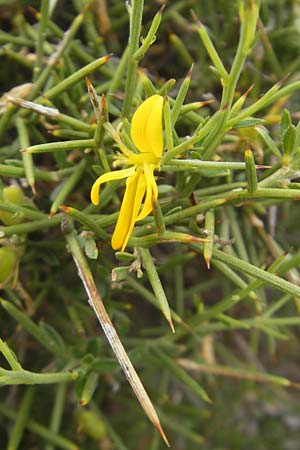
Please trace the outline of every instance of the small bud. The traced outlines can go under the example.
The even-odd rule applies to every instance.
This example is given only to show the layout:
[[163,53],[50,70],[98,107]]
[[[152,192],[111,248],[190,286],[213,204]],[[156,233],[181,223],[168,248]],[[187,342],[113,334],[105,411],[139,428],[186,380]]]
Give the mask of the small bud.
[[291,124],[287,128],[283,136],[282,140],[282,144],[283,154],[282,163],[284,166],[288,166],[293,156],[297,146],[297,131],[295,126]]
[[79,432],[83,433],[89,436],[93,439],[97,441],[103,439],[106,435],[106,428],[105,424],[100,416],[93,411],[89,410],[81,409],[77,414],[77,420],[78,424]]
[[10,282],[13,277],[14,276],[18,257],[16,252],[13,248],[9,247],[0,247],[0,288],[1,288],[5,285]]
[[205,217],[205,230],[207,230],[208,236],[208,240],[204,242],[203,247],[203,255],[208,269],[210,269],[210,263],[212,255],[213,247],[213,241],[215,229],[215,218],[214,209],[211,209],[206,212]]
[[139,70],[138,74],[143,86],[143,89],[147,97],[149,97],[155,94],[156,94],[156,90],[153,84],[147,75],[144,70]]
[[245,151],[245,158],[246,170],[248,185],[248,190],[250,193],[254,193],[257,189],[257,175],[256,171],[255,162],[252,152],[249,146],[248,145]]
[[83,406],[85,406],[90,402],[97,387],[99,378],[99,374],[96,372],[91,372],[87,377],[81,394],[80,403]]
[[[10,186],[3,189],[2,193],[3,201],[7,201],[16,205],[20,205],[25,202],[25,197],[22,190],[17,186]],[[5,211],[0,211],[0,220],[6,225],[13,225],[22,222],[23,218],[22,213],[12,213]]]

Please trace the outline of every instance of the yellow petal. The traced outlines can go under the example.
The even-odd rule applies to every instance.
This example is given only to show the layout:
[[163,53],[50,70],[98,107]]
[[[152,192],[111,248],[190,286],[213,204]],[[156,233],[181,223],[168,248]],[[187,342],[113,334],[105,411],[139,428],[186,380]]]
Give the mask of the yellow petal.
[[152,153],[159,158],[162,154],[163,146],[162,117],[163,105],[163,97],[159,95],[153,95],[144,101],[135,112],[132,118],[131,131],[131,137],[135,145],[141,152]]
[[113,249],[120,249],[124,250],[134,227],[146,189],[146,183],[144,174],[138,169],[136,173],[129,178],[126,183],[126,189],[122,203],[118,219],[112,238],[111,244]]
[[126,180],[126,188],[117,222],[112,238],[111,242],[113,249],[118,249],[122,246],[127,233],[131,222],[134,199],[136,191],[137,184],[140,172],[138,171]]
[[135,197],[134,202],[132,216],[130,225],[126,236],[122,246],[122,250],[123,252],[125,248],[131,235],[139,213],[143,199],[145,195],[146,185],[145,175],[142,172],[139,178]]
[[134,173],[135,169],[134,167],[131,167],[126,169],[115,171],[109,172],[102,175],[95,181],[92,187],[90,196],[91,198],[92,203],[97,206],[99,203],[99,198],[100,188],[101,184],[102,184],[109,181],[121,179],[126,178],[130,176]]
[[146,194],[144,204],[140,213],[137,218],[137,221],[144,219],[145,217],[149,215],[153,208],[152,207],[152,197],[153,195],[156,199],[158,195],[158,190],[154,176],[153,171],[153,167],[150,167],[146,165],[144,166],[144,170],[146,181]]

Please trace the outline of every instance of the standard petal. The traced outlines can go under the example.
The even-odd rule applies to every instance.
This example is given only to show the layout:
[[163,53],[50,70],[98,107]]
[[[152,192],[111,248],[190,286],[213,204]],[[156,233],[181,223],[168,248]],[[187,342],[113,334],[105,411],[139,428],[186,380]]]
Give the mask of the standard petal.
[[144,204],[141,211],[136,220],[138,221],[143,219],[148,216],[151,212],[153,208],[152,207],[152,199],[153,195],[156,199],[158,195],[158,191],[156,183],[153,172],[154,168],[145,165],[144,170],[146,181],[146,194]]
[[162,119],[163,101],[163,97],[159,95],[153,95],[144,101],[135,112],[132,118],[131,131],[131,137],[135,145],[141,152],[152,153],[157,156],[160,157],[162,153],[163,145]]
[[109,172],[106,173],[100,176],[94,183],[92,187],[90,196],[91,198],[92,203],[97,206],[99,203],[99,198],[100,188],[101,184],[102,184],[109,181],[121,179],[129,177],[135,172],[135,167],[131,167],[126,169]]

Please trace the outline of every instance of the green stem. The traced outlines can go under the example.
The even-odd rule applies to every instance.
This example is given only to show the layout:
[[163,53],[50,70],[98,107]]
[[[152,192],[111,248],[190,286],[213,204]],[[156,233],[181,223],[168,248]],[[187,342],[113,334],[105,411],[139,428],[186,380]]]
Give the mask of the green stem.
[[[32,155],[26,153],[22,153],[22,157],[25,174],[28,183],[34,194],[35,192],[35,176]],[[20,146],[23,148],[29,147],[30,146],[28,130],[24,120],[19,116],[16,121],[17,129],[18,130]]]
[[168,322],[170,326],[172,331],[175,332],[172,320],[168,301],[159,277],[151,255],[149,250],[144,248],[139,248],[138,250],[141,256],[142,262],[146,270],[148,277],[157,300],[160,306],[162,312]]
[[[52,433],[58,433],[63,415],[64,405],[66,400],[67,384],[68,383],[62,382],[58,384],[54,401],[54,405],[50,422],[49,429]],[[45,449],[46,450],[55,450],[55,445],[54,447],[53,443],[48,443]]]
[[[34,388],[30,386],[26,391],[23,397],[17,413],[17,416],[12,429],[10,433],[9,441],[7,446],[7,450],[17,450],[19,447],[30,412],[34,397]],[[1,378],[1,371],[0,373],[0,380]]]
[[67,206],[61,206],[60,210],[61,209],[67,214],[75,219],[80,223],[85,226],[94,233],[96,238],[99,238],[105,241],[108,241],[109,237],[105,230],[95,221],[95,220],[92,215],[88,215],[74,208]]
[[36,80],[40,73],[42,69],[43,64],[44,44],[47,25],[49,6],[49,0],[41,0],[41,11],[39,24],[38,29],[38,38],[36,44],[36,58],[34,70],[34,80]]
[[8,201],[7,200],[3,201],[0,200],[0,209],[1,211],[5,211],[13,214],[17,213],[22,215],[25,218],[31,220],[37,220],[46,219],[46,215],[38,210],[32,209],[15,204]]
[[0,237],[9,237],[15,234],[24,234],[40,230],[44,230],[50,227],[54,227],[60,224],[63,216],[60,214],[54,216],[47,219],[37,220],[32,221],[34,222],[29,222],[15,225],[7,226],[0,226]]
[[224,111],[224,114],[221,116],[217,127],[213,129],[204,142],[205,152],[202,159],[211,159],[215,150],[223,139],[232,103],[238,80],[243,69],[246,58],[251,44],[254,37],[255,28],[258,16],[258,6],[255,1],[244,4],[240,4],[241,10],[240,15],[241,19],[240,36],[238,47],[227,82],[224,83],[220,111]]
[[96,60],[83,67],[59,83],[55,85],[55,86],[44,93],[42,98],[52,99],[71,87],[72,86],[80,81],[89,74],[99,68],[104,64],[110,59],[111,55],[107,55]]
[[20,365],[15,356],[6,343],[0,337],[0,351],[5,358],[8,363],[13,371],[17,371],[22,369],[21,365]]
[[[18,323],[20,325],[38,341],[39,341],[41,345],[55,355],[63,358],[67,358],[67,354],[65,350],[61,348],[61,346],[56,341],[49,339],[49,335],[44,331],[42,327],[38,326],[28,315],[20,311],[18,308],[8,301],[0,299],[0,303],[1,305],[11,317],[13,317]],[[5,371],[8,373],[16,373],[18,372],[13,372]],[[28,380],[28,375],[24,377]],[[8,375],[8,382],[10,379]],[[29,371],[27,375],[30,373]]]
[[138,63],[134,57],[135,52],[138,50],[141,30],[142,19],[144,4],[144,0],[133,0],[132,5],[132,10],[130,14],[130,32],[128,45],[129,49],[129,53],[127,75],[125,89],[125,95],[124,108],[123,110],[125,117],[129,118],[136,85],[137,71]]
[[165,367],[168,367],[173,376],[181,381],[184,385],[188,386],[191,391],[198,397],[203,401],[208,403],[212,403],[208,395],[201,385],[188,374],[183,368],[179,366],[175,360],[164,352],[160,350],[156,347],[151,349],[155,355],[159,360],[163,362]]
[[[154,294],[144,287],[141,283],[131,276],[127,276],[125,281],[133,290],[133,291],[138,293],[153,306],[159,309],[159,306],[156,298]],[[183,326],[184,326],[184,323],[180,316],[172,309],[170,309],[171,315],[173,320],[177,323]]]
[[76,379],[78,375],[77,372],[70,372],[70,371],[51,373],[36,373],[25,370],[24,369],[17,371],[8,370],[0,368],[0,379],[1,383],[8,385],[20,385],[49,384],[58,383],[77,380]]
[[[44,439],[48,442],[52,443],[58,447],[64,450],[79,450],[79,447],[74,443],[60,435],[54,433],[44,426],[35,421],[31,419],[27,421],[26,426],[31,432],[36,434]],[[17,417],[17,413],[11,409],[6,405],[0,404],[0,413],[4,416],[10,418],[14,423]]]
[[171,159],[168,163],[161,166],[160,170],[163,171],[182,170],[182,171],[186,170],[190,171],[194,170],[196,171],[200,169],[219,169],[223,171],[224,169],[239,170],[245,170],[246,166],[245,162],[233,162],[205,161],[194,159],[196,160],[190,159]]
[[37,95],[41,91],[48,80],[53,70],[57,63],[61,58],[63,54],[71,43],[83,20],[84,14],[80,13],[74,20],[70,27],[65,33],[63,38],[57,47],[55,52],[51,56],[48,60],[47,66],[45,68],[40,74],[36,81],[36,82],[32,89],[28,98],[28,100],[35,99]]
[[72,140],[68,141],[54,142],[42,144],[31,146],[21,150],[24,152],[33,153],[43,153],[59,151],[64,150],[73,150],[77,148],[92,148],[96,145],[94,139],[83,139],[81,140]]
[[73,190],[74,188],[81,178],[87,163],[87,159],[82,159],[80,163],[76,166],[74,170],[70,176],[63,184],[52,204],[51,206],[50,213],[51,215],[56,213],[60,205],[65,201],[68,196]]
[[213,251],[212,261],[215,257],[215,259],[231,266],[240,271],[249,275],[250,276],[263,281],[272,286],[284,292],[289,293],[297,297],[300,297],[300,288],[297,286],[273,274],[263,270],[236,257],[215,248]]
[[[34,175],[35,179],[45,181],[50,183],[59,181],[62,177],[66,175],[65,170],[53,171],[48,171],[34,168]],[[0,164],[0,176],[16,178],[21,178],[25,176],[25,169],[21,167],[3,164]]]
[[235,191],[226,192],[214,198],[204,201],[194,206],[189,207],[181,211],[165,216],[165,224],[170,225],[198,214],[210,208],[220,206],[227,202],[233,203],[237,201],[246,201],[259,199],[263,200],[268,199],[282,200],[286,199],[295,200],[300,200],[300,189],[293,189],[261,188],[251,194],[246,190],[242,189]]
[[122,83],[122,79],[128,63],[128,60],[130,48],[131,47],[127,46],[123,53],[121,58],[110,82],[107,91],[107,96],[108,96],[113,93],[117,92],[117,91],[119,87]]
[[31,40],[24,37],[18,36],[14,36],[10,33],[7,33],[3,31],[1,31],[0,36],[0,44],[4,44],[9,43],[13,44],[27,47],[32,48],[34,48],[35,44],[35,42]]

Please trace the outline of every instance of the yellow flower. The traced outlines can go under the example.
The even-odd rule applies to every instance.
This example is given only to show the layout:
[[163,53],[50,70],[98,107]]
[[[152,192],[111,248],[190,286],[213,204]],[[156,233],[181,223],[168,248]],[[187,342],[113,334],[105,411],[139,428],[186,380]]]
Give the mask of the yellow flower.
[[136,222],[145,218],[152,210],[152,197],[158,198],[158,191],[154,175],[154,170],[159,167],[163,148],[162,121],[163,97],[159,95],[153,95],[144,101],[135,112],[132,118],[131,131],[131,138],[140,153],[135,153],[126,148],[118,134],[113,135],[123,155],[117,159],[116,164],[124,163],[132,167],[106,173],[99,177],[94,183],[91,190],[91,200],[94,205],[99,205],[99,193],[101,184],[113,180],[127,178],[125,191],[117,223],[112,238],[111,244],[114,250],[120,249],[124,251]]

